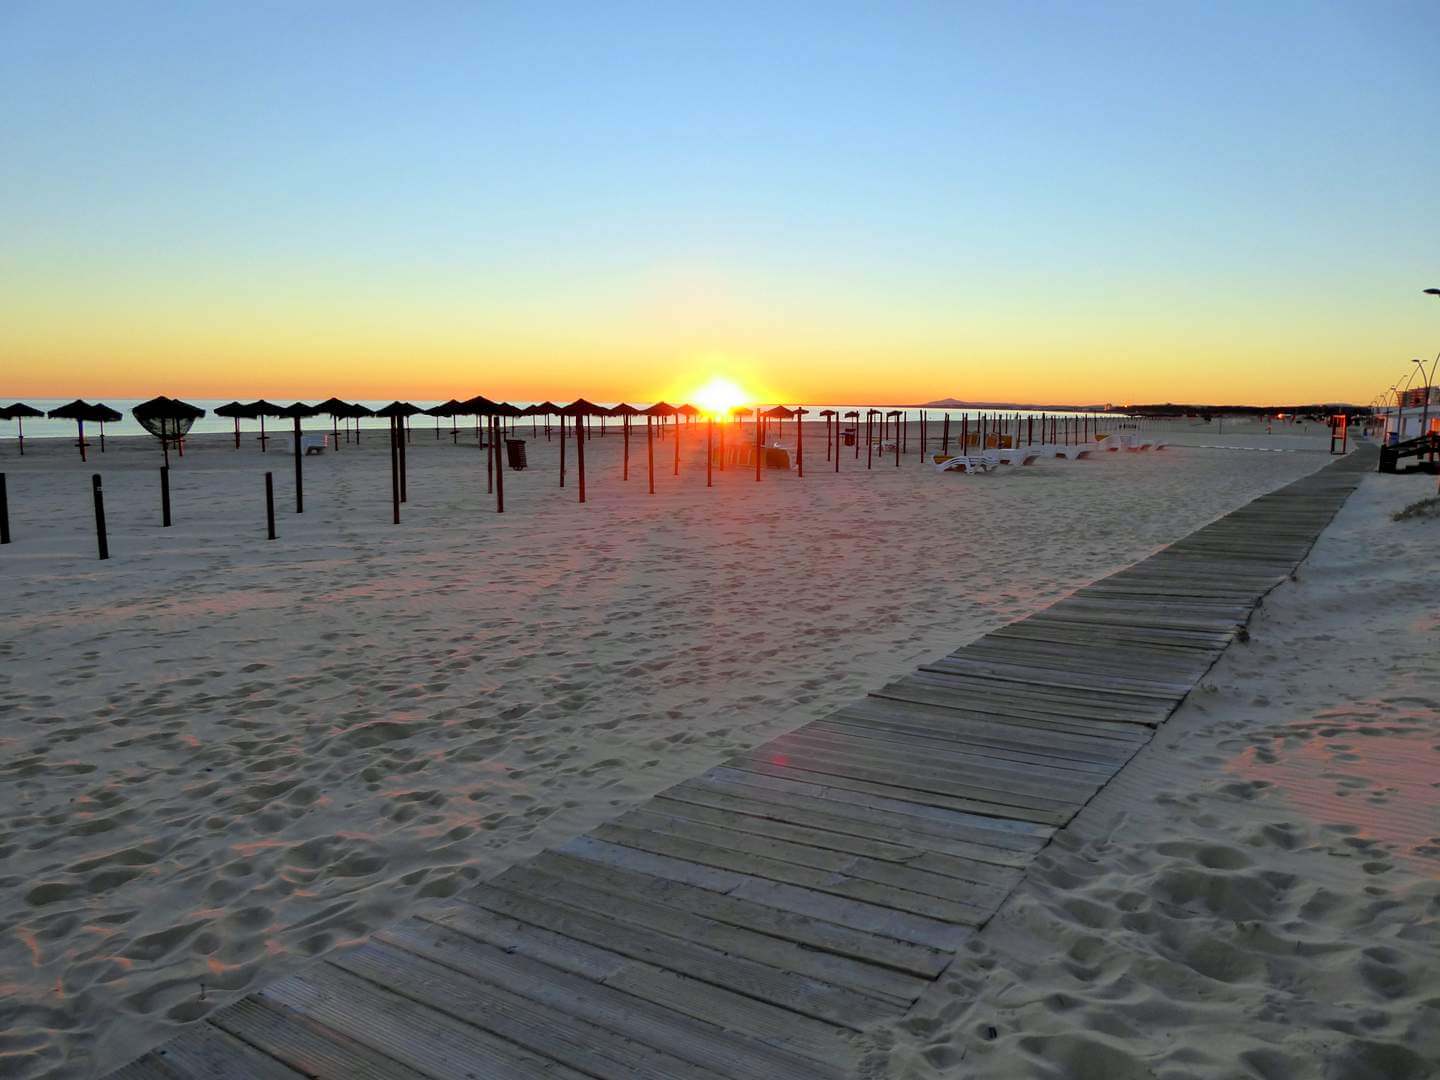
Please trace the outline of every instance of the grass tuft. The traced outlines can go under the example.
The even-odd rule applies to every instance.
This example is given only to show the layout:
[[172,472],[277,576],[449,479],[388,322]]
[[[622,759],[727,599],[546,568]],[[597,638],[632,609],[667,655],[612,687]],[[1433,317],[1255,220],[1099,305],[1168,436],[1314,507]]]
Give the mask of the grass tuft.
[[1392,519],[1396,522],[1415,519],[1440,517],[1440,496],[1434,496],[1419,500],[1392,514]]

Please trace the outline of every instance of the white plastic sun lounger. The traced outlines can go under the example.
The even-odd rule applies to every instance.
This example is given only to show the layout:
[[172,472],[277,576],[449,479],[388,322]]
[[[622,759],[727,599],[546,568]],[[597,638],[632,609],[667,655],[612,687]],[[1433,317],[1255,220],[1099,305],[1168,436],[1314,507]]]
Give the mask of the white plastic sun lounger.
[[1031,447],[1009,448],[1000,449],[997,453],[999,462],[1005,464],[1029,465],[1034,463],[1040,456],[1032,445]]
[[989,460],[982,455],[954,455],[936,463],[937,472],[962,471],[968,474],[982,471],[989,472],[999,461]]

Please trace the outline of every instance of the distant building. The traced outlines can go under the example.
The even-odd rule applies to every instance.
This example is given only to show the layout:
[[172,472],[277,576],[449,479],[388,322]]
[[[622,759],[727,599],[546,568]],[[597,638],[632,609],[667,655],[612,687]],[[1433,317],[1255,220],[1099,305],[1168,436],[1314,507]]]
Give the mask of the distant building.
[[1426,402],[1427,388],[1414,388],[1397,395],[1397,401],[1384,410],[1384,442],[1403,441],[1415,438],[1427,431],[1440,433],[1440,385],[1428,388],[1428,407]]

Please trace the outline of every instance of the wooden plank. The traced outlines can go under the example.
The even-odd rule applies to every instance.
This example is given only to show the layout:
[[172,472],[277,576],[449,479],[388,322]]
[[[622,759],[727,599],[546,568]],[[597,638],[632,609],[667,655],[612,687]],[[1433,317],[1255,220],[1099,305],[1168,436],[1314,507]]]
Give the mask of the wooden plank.
[[180,1036],[136,1062],[126,1075],[133,1080],[156,1077],[166,1080],[305,1080],[305,1074],[294,1070],[230,1034],[205,1021],[186,1029]]
[[[735,884],[724,892],[727,896],[750,900],[801,915],[941,950],[958,948],[971,934],[968,927],[818,889],[776,882],[744,874],[732,873]],[[675,857],[655,854],[585,836],[561,845],[557,850],[572,856],[691,884],[687,879],[690,869],[711,869]]]
[[1045,766],[1086,775],[1112,775],[1115,769],[1131,756],[1130,744],[1073,742],[1052,731],[998,723],[993,717],[980,720],[950,712],[948,716],[921,710],[925,707],[881,699],[867,699],[842,709],[811,726],[818,730],[843,729],[852,733],[869,733],[872,738],[906,740],[915,746],[948,746],[986,757]]
[[[733,1029],[798,1055],[831,1064],[845,1064],[848,1060],[846,1027],[813,1017],[823,986],[792,1000],[776,993],[770,971],[739,977],[737,964],[706,980],[679,972],[666,960],[665,947],[675,945],[674,939],[631,932],[604,919],[524,893],[486,885],[467,895],[467,902],[593,946],[604,940],[606,947],[634,959],[606,979],[606,984],[662,1005],[672,1005],[661,990],[685,995],[694,1007],[680,1010],[697,1019]],[[734,984],[783,998],[779,1001],[736,990]],[[714,981],[723,978],[735,983]]]
[[[914,869],[913,861],[926,853],[916,851],[910,861],[849,850],[853,846],[874,847],[873,842],[843,839],[840,834],[825,834],[790,826],[787,831],[802,833],[825,842],[777,837],[766,832],[727,827],[728,815],[685,804],[654,801],[615,820],[616,827],[640,829],[804,867],[822,869],[943,899],[947,898],[987,908],[999,902],[1017,880],[1015,872],[988,864],[952,860],[953,875]],[[764,828],[764,819],[750,818],[751,822]]]
[[925,980],[850,958],[779,939],[746,926],[736,926],[634,895],[605,888],[601,876],[589,872],[590,865],[571,861],[561,867],[569,872],[554,875],[529,863],[506,872],[506,889],[531,893],[632,927],[677,939],[731,957],[853,992],[863,999],[849,1004],[861,1013],[875,1007],[864,1002],[872,999],[881,1003],[883,1014],[913,1002],[928,984]]
[[[433,958],[535,1000],[728,1077],[808,1075],[816,1071],[816,1063],[757,1040],[737,1030],[702,1021],[546,962],[568,963],[578,943],[540,928],[505,918],[470,904],[458,903],[426,921],[450,935],[431,939],[420,936],[409,942],[414,948],[434,951]],[[626,959],[613,954],[617,971],[630,965]]]
[[710,1070],[618,1034],[609,1029],[481,979],[402,946],[408,943],[433,955],[444,952],[445,943],[459,950],[464,940],[439,928],[409,925],[354,950],[338,955],[334,962],[343,969],[453,1017],[493,1033],[514,1044],[588,1074],[613,1080],[713,1080],[716,1074]]
[[[608,823],[591,833],[599,840],[637,850],[731,870],[768,881],[780,882],[946,922],[972,927],[980,925],[993,913],[992,892],[969,900],[974,891],[955,889],[961,898],[952,900],[879,881],[880,869],[857,866],[857,874],[821,869],[752,853],[739,846],[732,848],[690,839],[683,833],[676,835]],[[857,876],[859,871],[874,874],[866,877]]]
[[1054,830],[1047,825],[938,807],[932,803],[878,796],[836,786],[750,772],[717,766],[702,775],[701,781],[733,784],[781,793],[787,797],[808,796],[822,801],[838,813],[848,812],[847,807],[892,814],[916,830],[943,829],[946,835],[961,837],[999,846],[1009,846],[1021,850],[1035,850],[1047,843]]
[[[668,970],[795,1011],[825,1023],[857,1030],[896,1011],[895,1003],[821,979],[724,952],[698,940],[690,941],[658,929],[654,923],[621,918],[625,900],[580,884],[516,866],[471,897],[479,905],[655,967]],[[612,981],[618,971],[606,977]]]
[[577,881],[621,895],[636,897],[785,942],[792,942],[809,950],[859,961],[871,968],[890,971],[906,979],[932,980],[949,962],[949,953],[935,948],[772,907],[618,866],[580,859],[548,850],[527,865],[536,870]]
[[[1022,867],[1027,865],[1035,847],[996,846],[970,840],[959,840],[941,831],[925,831],[914,827],[914,819],[909,819],[909,827],[902,827],[897,816],[826,801],[719,784],[696,781],[674,787],[665,793],[666,800],[686,803],[751,819],[764,820],[836,836],[876,841],[898,851],[933,852],[986,863],[999,867]],[[750,822],[737,822],[737,827],[754,828]]]
[[579,1080],[584,1074],[505,1041],[466,1022],[387,991],[327,962],[309,967],[300,975],[290,976],[257,992],[260,1000],[288,1008],[367,1047],[392,1058],[436,1080],[473,1080],[477,1076],[507,1078],[559,1077],[569,1080]]
[[323,1080],[425,1080],[425,1075],[289,1010],[250,996],[217,1013],[212,1020],[213,1024],[288,1065],[305,1076]]
[[793,748],[858,755],[867,761],[909,764],[941,771],[962,771],[974,777],[1013,777],[1020,789],[1052,796],[1060,791],[1088,792],[1114,774],[1111,768],[1078,763],[1080,767],[1066,767],[1051,760],[1012,757],[1015,752],[989,751],[985,748],[972,748],[951,740],[923,739],[911,733],[902,733],[838,722],[811,724],[767,746],[783,750]]
[[870,780],[847,772],[841,773],[813,771],[756,759],[734,759],[726,765],[739,771],[815,784],[830,789],[846,789],[850,791],[910,803],[998,818],[1005,818],[1042,825],[1063,825],[1073,814],[1073,809],[1057,810],[1014,806],[995,802],[956,797],[942,793]]

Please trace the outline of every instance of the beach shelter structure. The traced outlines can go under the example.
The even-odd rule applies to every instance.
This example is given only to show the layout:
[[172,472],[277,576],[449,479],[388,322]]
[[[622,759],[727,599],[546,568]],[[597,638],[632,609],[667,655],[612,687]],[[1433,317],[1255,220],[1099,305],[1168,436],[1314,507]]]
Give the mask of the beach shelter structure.
[[359,423],[360,418],[375,416],[375,411],[362,404],[356,403],[349,403],[345,417],[351,421],[354,433],[355,442],[359,445],[361,429]]
[[[653,495],[653,446],[651,432],[652,420],[658,418],[663,424],[664,418],[675,419],[679,414],[679,408],[662,401],[643,410],[647,419],[647,448],[650,458],[650,488]],[[673,464],[673,475],[678,476],[680,455],[680,432],[678,422],[675,429]]]
[[586,501],[584,461],[584,426],[585,418],[605,414],[608,410],[581,398],[557,410],[561,418],[561,487],[564,483],[565,467],[565,418],[574,418],[575,423],[578,487],[578,501],[582,503]]
[[13,420],[17,423],[17,439],[20,456],[24,455],[23,419],[41,417],[45,415],[43,411],[25,403],[17,401],[8,406],[0,408],[0,419]]
[[87,460],[84,433],[84,422],[104,423],[111,415],[119,416],[107,406],[100,406],[78,399],[72,402],[47,412],[47,418],[73,420],[77,423],[78,445],[82,461]]
[[293,420],[293,451],[296,497],[296,513],[303,513],[303,458],[301,420],[317,415],[320,408],[297,401],[288,406],[278,408],[275,415]]
[[624,403],[620,403],[608,410],[608,415],[622,418],[622,437],[623,441],[622,454],[622,480],[628,480],[628,468],[630,428],[632,418],[642,414],[641,410]]
[[774,419],[777,423],[776,438],[783,437],[783,419],[796,417],[796,412],[781,405],[777,405],[767,410],[762,411],[761,415],[765,422],[765,426],[768,432],[769,421]]
[[322,414],[329,415],[332,420],[332,436],[337,451],[339,443],[338,419],[352,417],[350,404],[332,396],[314,406],[315,414]]
[[231,418],[234,422],[234,447],[237,451],[240,447],[240,427],[239,420],[244,419],[256,419],[259,414],[248,405],[235,401],[217,407],[214,411],[215,415],[227,418]]
[[122,421],[124,415],[117,410],[102,404],[97,404],[95,407],[99,425],[101,450],[103,454],[105,450],[105,439],[104,424]]
[[687,422],[693,423],[695,419],[702,415],[702,410],[695,406],[687,403],[677,407],[677,413],[685,418]]
[[281,417],[281,407],[264,399],[259,400],[245,404],[244,408],[250,411],[245,415],[258,418],[260,422],[260,432],[258,439],[261,444],[262,452],[268,452],[268,445],[269,437],[266,433],[264,420],[268,417]]
[[[831,429],[832,421],[838,429],[838,411],[831,409],[820,410],[819,415],[825,419],[826,425],[827,461],[831,460],[832,446],[832,439],[838,443],[838,436],[832,435]],[[838,470],[838,450],[836,450],[837,458],[837,472]]]
[[396,460],[398,446],[398,466],[399,502],[403,503],[408,501],[407,472],[405,446],[408,436],[407,419],[421,411],[418,407],[410,403],[397,400],[375,411],[374,415],[386,417],[390,420],[392,436],[392,468]]
[[206,415],[206,410],[183,401],[162,396],[158,396],[136,406],[131,411],[132,416],[148,432],[161,441],[167,468],[169,464],[168,450],[170,443],[175,442],[180,448],[183,457],[183,438],[190,430],[194,421]]

